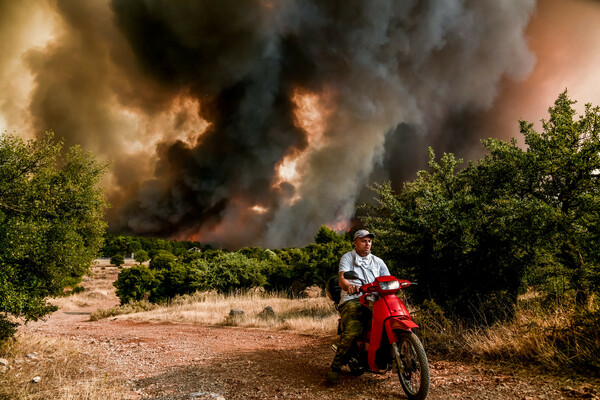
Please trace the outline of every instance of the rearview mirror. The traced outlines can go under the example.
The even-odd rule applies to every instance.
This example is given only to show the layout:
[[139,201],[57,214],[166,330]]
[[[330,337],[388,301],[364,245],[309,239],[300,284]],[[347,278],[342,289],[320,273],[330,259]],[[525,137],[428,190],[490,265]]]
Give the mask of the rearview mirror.
[[360,278],[356,272],[354,271],[346,271],[343,276],[344,276],[345,279],[351,279],[360,280]]

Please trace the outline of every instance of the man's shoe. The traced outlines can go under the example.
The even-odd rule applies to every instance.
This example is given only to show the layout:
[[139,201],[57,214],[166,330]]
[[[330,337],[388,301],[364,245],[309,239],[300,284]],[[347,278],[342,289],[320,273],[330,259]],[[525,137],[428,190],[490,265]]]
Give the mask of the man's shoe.
[[327,376],[327,383],[331,385],[335,384],[338,382],[340,369],[338,368],[332,368],[328,371]]

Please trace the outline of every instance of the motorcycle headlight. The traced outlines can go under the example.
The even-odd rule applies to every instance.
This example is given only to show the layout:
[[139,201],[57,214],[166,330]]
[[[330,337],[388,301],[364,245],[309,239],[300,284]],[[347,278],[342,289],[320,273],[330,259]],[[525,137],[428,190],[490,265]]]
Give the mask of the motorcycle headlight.
[[400,285],[398,280],[393,280],[395,281],[380,282],[380,284],[379,284],[382,290],[395,290],[399,289]]

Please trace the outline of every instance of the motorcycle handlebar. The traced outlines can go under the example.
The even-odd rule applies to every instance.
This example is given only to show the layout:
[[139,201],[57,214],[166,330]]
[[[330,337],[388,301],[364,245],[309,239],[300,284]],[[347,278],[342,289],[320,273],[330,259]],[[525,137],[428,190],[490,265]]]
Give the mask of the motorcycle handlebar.
[[[344,278],[348,279],[358,280],[362,283],[360,284],[363,285],[365,284],[361,278],[357,275],[355,271],[346,271],[344,274]],[[358,290],[359,288],[358,293],[363,293],[362,289],[359,285]],[[418,285],[418,283],[416,282],[410,282],[410,285]]]

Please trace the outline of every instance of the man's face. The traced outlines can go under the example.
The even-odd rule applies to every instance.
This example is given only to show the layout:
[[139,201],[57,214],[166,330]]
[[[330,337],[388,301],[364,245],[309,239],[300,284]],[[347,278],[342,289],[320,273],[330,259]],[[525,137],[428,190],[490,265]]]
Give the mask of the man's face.
[[372,241],[373,240],[369,237],[368,236],[361,238],[357,238],[354,240],[354,244],[357,255],[358,254],[362,257],[363,257],[367,256],[370,252]]

